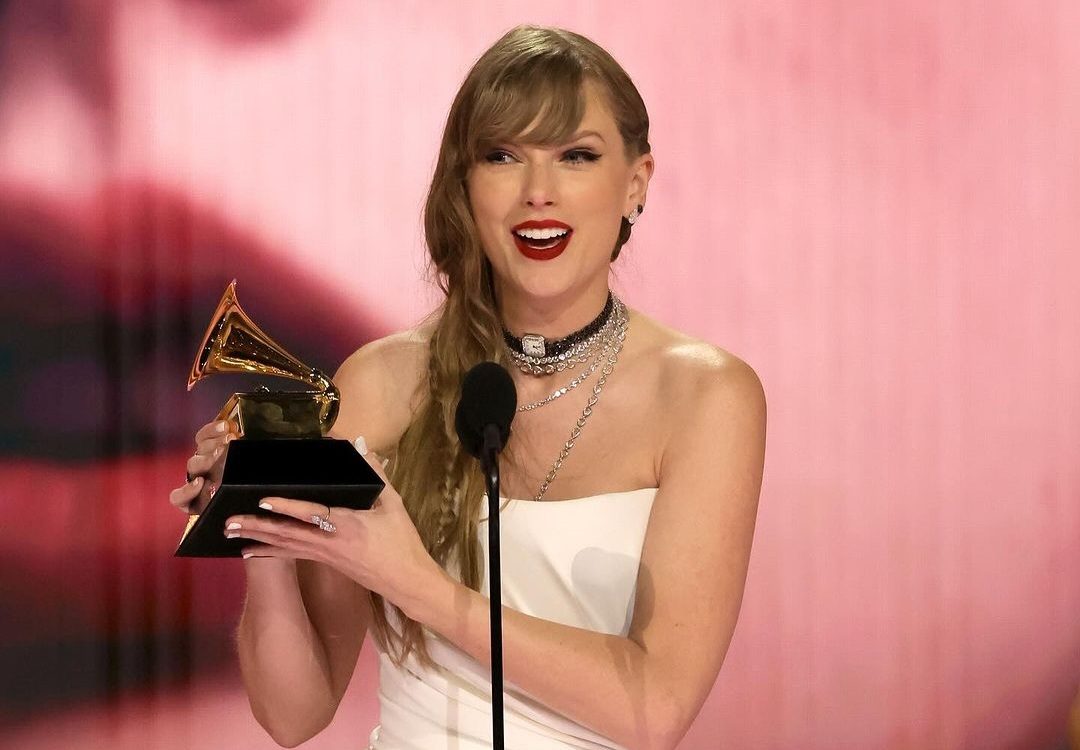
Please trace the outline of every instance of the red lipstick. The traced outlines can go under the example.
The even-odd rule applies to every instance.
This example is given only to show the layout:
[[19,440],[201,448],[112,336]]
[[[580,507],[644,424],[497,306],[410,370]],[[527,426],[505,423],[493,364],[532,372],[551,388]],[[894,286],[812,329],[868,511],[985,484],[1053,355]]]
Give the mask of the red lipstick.
[[[549,219],[540,221],[532,220],[520,223],[512,228],[512,235],[517,249],[525,256],[534,260],[551,260],[562,254],[568,245],[573,232],[571,226],[556,220]],[[542,230],[551,229],[566,230],[561,236],[541,239],[530,239],[518,233],[528,230]]]

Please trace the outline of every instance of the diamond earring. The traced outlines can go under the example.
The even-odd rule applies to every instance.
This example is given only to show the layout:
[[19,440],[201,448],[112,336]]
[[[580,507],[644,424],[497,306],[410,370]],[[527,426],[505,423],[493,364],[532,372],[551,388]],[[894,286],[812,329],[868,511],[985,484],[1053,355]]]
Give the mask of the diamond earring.
[[643,206],[639,204],[639,205],[634,208],[627,217],[628,223],[632,226],[643,212]]

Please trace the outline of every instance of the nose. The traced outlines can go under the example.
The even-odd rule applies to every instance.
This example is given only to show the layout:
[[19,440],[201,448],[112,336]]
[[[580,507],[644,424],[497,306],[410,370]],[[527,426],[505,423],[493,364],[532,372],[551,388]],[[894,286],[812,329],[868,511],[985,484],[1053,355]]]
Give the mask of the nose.
[[530,208],[547,207],[555,204],[557,195],[557,183],[552,166],[541,163],[528,163],[525,168],[526,173],[522,188],[524,204]]

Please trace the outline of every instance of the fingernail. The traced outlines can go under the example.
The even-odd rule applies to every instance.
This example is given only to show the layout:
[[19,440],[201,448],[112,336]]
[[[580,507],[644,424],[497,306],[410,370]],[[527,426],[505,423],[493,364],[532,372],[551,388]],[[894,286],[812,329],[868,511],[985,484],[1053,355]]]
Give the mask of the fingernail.
[[355,438],[353,445],[359,454],[363,456],[367,454],[368,450],[366,442],[363,436],[359,436]]
[[226,534],[226,538],[229,539],[237,538],[240,535],[235,532],[231,532]]
[[223,421],[219,421],[215,426],[215,431],[219,433],[224,433],[227,428],[227,423]]
[[226,530],[237,530],[241,528],[241,524],[237,522],[232,522],[227,525]]
[[264,501],[259,504],[259,507],[266,510],[272,511],[273,509],[272,505],[269,503]]
[[249,552],[245,552],[241,554],[244,559],[248,559],[252,557],[254,553]]
[[203,479],[200,475],[199,477],[195,477],[192,481],[192,485],[195,486],[200,486],[203,481]]

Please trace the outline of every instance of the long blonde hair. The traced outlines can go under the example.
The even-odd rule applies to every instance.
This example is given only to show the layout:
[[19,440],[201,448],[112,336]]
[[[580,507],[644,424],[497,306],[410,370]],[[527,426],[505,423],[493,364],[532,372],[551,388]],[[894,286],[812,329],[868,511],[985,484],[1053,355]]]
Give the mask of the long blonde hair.
[[[483,561],[477,531],[484,486],[477,462],[462,450],[454,430],[454,413],[462,377],[472,366],[487,359],[506,363],[491,267],[483,251],[469,205],[466,184],[468,171],[493,144],[512,139],[540,145],[562,143],[578,128],[585,111],[584,82],[591,81],[601,88],[623,139],[627,159],[649,152],[648,116],[640,94],[622,67],[603,49],[580,34],[553,28],[520,25],[502,36],[472,67],[451,106],[424,211],[424,227],[431,264],[445,299],[435,315],[430,337],[425,399],[397,445],[390,475],[430,555],[445,568],[455,564],[463,584],[479,592]],[[421,625],[390,603],[402,625],[401,634],[389,625],[382,597],[372,592],[373,634],[399,667],[413,650],[424,666],[434,667],[427,650]],[[630,235],[625,221],[612,258]]]

